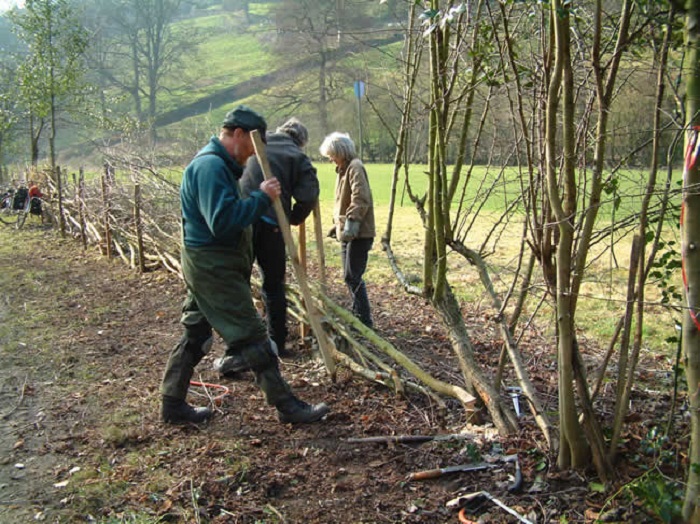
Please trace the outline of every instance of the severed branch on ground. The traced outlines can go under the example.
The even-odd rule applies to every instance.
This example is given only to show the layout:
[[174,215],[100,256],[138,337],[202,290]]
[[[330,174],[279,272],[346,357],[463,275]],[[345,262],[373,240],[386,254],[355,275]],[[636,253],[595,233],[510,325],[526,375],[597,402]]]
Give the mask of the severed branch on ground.
[[2,420],[8,419],[20,406],[24,398],[27,386],[28,375],[25,378],[21,388],[20,389],[20,393],[19,398],[17,402],[13,408],[6,413],[2,415]]
[[330,298],[319,292],[318,294],[321,298],[327,310],[337,316],[344,324],[349,325],[356,330],[378,349],[391,358],[422,383],[438,393],[453,397],[460,401],[466,412],[471,413],[474,408],[475,398],[467,392],[464,388],[438,380],[424,370],[389,342],[380,337],[377,333],[365,326],[350,312],[334,302]]
[[428,435],[399,435],[379,436],[356,438],[349,438],[344,441],[351,443],[380,443],[384,444],[403,443],[422,443],[436,441],[454,441],[472,439],[476,439],[479,435],[472,433],[456,433],[452,434]]
[[519,350],[514,340],[499,298],[495,291],[484,261],[480,254],[468,248],[462,242],[453,242],[450,246],[476,267],[483,285],[490,297],[494,308],[498,313],[497,321],[504,341],[505,348],[510,359],[520,387],[528,400],[528,405],[550,448],[552,448],[552,426],[540,401],[533,384],[530,380]]

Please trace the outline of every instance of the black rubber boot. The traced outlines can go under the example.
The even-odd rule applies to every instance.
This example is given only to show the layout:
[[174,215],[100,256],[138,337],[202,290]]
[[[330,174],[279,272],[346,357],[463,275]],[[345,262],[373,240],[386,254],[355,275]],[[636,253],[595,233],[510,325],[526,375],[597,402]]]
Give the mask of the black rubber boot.
[[165,370],[161,387],[162,400],[161,417],[164,422],[171,424],[201,423],[213,416],[210,408],[195,408],[189,405],[185,401],[194,369],[208,351],[212,343],[211,328],[206,322],[193,326],[186,326],[185,333],[171,353]]
[[310,423],[318,421],[324,417],[330,410],[328,406],[324,403],[312,405],[300,400],[293,395],[276,404],[279,420],[283,423]]
[[213,365],[214,370],[224,377],[229,378],[236,378],[239,373],[252,370],[250,366],[238,352],[233,354],[228,354],[214,360]]
[[162,400],[161,415],[164,422],[170,424],[186,424],[191,423],[198,424],[207,421],[213,414],[211,409],[207,407],[192,407],[184,400],[178,398],[167,396],[163,396]]
[[197,338],[187,336],[187,333],[180,340],[171,353],[164,373],[161,388],[161,393],[164,397],[167,396],[178,399],[186,399],[190,381],[193,375],[195,367],[201,360],[208,351],[212,341],[211,335]]

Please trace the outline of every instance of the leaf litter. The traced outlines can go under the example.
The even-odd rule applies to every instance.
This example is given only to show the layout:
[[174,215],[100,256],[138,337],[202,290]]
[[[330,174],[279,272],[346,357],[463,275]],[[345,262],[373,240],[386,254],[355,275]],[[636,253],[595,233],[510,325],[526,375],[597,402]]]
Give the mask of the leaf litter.
[[[656,447],[649,445],[652,428],[666,423],[671,407],[667,361],[649,356],[644,362],[643,384],[636,389],[620,452],[619,481],[607,491],[596,485],[595,471],[557,471],[556,456],[545,449],[543,439],[525,407],[519,433],[500,439],[490,427],[468,427],[459,405],[447,398],[448,413],[443,417],[427,397],[412,393],[404,397],[341,371],[335,384],[328,380],[321,365],[299,339],[290,340],[294,357],[282,361],[282,372],[303,400],[328,402],[333,410],[324,422],[306,426],[281,425],[248,375],[234,381],[218,379],[210,362],[224,349],[220,341],[195,371],[195,380],[223,385],[231,391],[216,405],[216,418],[203,427],[164,427],[158,419],[160,378],[169,352],[180,337],[179,313],[184,291],[181,281],[161,271],[140,276],[128,268],[44,230],[28,228],[21,232],[1,230],[0,268],[22,263],[24,274],[42,274],[41,283],[20,275],[0,277],[2,295],[0,343],[4,364],[0,371],[2,410],[8,415],[0,436],[0,519],[58,522],[118,521],[240,523],[273,522],[459,523],[458,509],[445,504],[461,494],[486,492],[520,516],[533,522],[658,521],[652,508],[622,494],[622,487],[649,472],[660,471],[669,479],[682,480],[687,463],[687,418],[684,411],[684,391],[679,398],[671,436]],[[440,379],[460,381],[460,373],[438,320],[420,298],[407,297],[391,286],[374,287],[367,285],[376,316],[376,330]],[[536,332],[520,342],[533,380],[550,413],[556,409],[556,365],[549,342]],[[511,465],[444,475],[433,480],[409,481],[407,476],[417,471],[454,466],[505,451],[517,454],[524,481],[520,493],[508,492],[514,474]],[[464,306],[482,366],[495,370],[501,348],[485,313]],[[478,522],[518,522],[516,517],[482,496],[468,503],[463,514]],[[374,443],[347,442],[361,437],[457,433],[466,428],[476,436],[472,439]],[[330,268],[331,294],[347,304],[340,276]],[[589,344],[584,349],[593,369],[602,352]],[[214,392],[193,390],[192,401],[206,403]],[[598,406],[610,422],[610,400],[604,392]]]

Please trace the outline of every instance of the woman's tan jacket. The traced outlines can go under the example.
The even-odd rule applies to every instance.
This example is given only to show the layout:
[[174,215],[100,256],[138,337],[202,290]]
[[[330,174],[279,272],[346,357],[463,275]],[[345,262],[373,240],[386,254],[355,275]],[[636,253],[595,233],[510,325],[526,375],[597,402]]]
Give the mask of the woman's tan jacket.
[[336,238],[340,239],[347,219],[360,222],[359,232],[356,238],[374,238],[376,233],[372,195],[366,171],[360,159],[356,158],[343,166],[336,168],[335,202],[333,216],[334,224],[336,228]]

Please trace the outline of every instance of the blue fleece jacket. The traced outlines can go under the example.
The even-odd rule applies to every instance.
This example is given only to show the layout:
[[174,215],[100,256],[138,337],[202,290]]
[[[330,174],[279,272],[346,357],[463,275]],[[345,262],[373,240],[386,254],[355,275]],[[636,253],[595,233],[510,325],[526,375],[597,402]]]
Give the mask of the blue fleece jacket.
[[265,193],[259,190],[252,191],[245,200],[241,196],[238,180],[242,174],[243,169],[227,152],[217,137],[212,137],[209,143],[197,154],[184,171],[180,190],[183,233],[183,242],[186,247],[196,247],[215,246],[237,248],[243,230],[259,219],[269,208],[271,201]]

